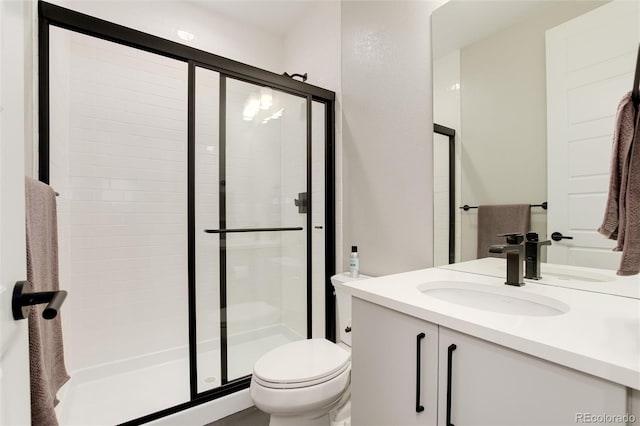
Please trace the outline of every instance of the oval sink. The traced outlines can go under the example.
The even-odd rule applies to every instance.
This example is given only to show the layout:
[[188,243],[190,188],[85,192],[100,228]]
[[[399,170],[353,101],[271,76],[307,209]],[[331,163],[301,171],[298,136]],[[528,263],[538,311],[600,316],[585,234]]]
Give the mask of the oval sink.
[[519,289],[503,289],[470,282],[432,282],[423,284],[418,288],[423,294],[446,302],[482,310],[503,314],[537,316],[550,316],[561,315],[569,311],[569,306],[557,300],[544,296],[528,293],[517,295],[513,293]]

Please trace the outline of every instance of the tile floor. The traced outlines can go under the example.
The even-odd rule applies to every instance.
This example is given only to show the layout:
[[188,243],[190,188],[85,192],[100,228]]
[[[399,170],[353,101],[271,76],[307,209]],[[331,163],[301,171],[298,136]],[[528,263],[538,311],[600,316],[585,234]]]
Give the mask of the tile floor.
[[234,414],[209,424],[205,426],[268,426],[269,422],[269,415],[260,411],[256,407],[252,407]]

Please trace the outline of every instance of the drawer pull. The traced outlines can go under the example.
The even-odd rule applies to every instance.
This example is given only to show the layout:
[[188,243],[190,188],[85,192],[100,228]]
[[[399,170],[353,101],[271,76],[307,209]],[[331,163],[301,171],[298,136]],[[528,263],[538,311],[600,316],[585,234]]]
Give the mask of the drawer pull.
[[447,378],[447,385],[446,408],[446,426],[455,426],[451,421],[451,404],[452,384],[453,352],[458,347],[454,344],[450,344],[448,348],[448,355]]
[[420,404],[421,398],[421,341],[426,337],[425,333],[419,333],[416,337],[416,346],[417,350],[416,357],[416,406],[415,408],[417,413],[424,412],[424,406]]

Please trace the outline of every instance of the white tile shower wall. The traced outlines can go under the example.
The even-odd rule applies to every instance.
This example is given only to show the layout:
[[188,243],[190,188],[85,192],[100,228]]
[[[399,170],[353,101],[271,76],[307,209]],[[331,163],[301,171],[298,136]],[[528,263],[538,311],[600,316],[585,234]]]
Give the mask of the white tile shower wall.
[[[67,302],[66,322],[73,338],[71,369],[80,369],[187,344],[186,238],[186,64],[73,33],[70,48],[70,95],[69,184],[61,198],[69,200],[70,248],[67,258],[60,261],[69,263],[71,292]],[[52,162],[54,166],[67,160],[55,158]],[[65,154],[54,150],[54,156]]]
[[[272,71],[281,74],[283,52],[281,47],[282,37],[259,28],[216,13],[197,1],[166,0],[160,1],[138,0],[117,1],[109,0],[52,0],[52,3],[138,30],[213,53],[228,58]],[[185,30],[195,35],[194,41],[186,42],[177,36],[177,30]]]

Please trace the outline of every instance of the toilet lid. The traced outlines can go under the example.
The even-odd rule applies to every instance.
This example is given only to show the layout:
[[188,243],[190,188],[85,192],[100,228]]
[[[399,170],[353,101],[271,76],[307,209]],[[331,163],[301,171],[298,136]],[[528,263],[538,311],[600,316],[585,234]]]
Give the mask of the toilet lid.
[[289,385],[294,388],[303,383],[313,382],[318,383],[324,378],[330,379],[348,367],[350,360],[350,353],[337,345],[325,339],[311,339],[298,341],[283,345],[268,352],[257,361],[254,367],[253,374],[260,381],[274,384]]

